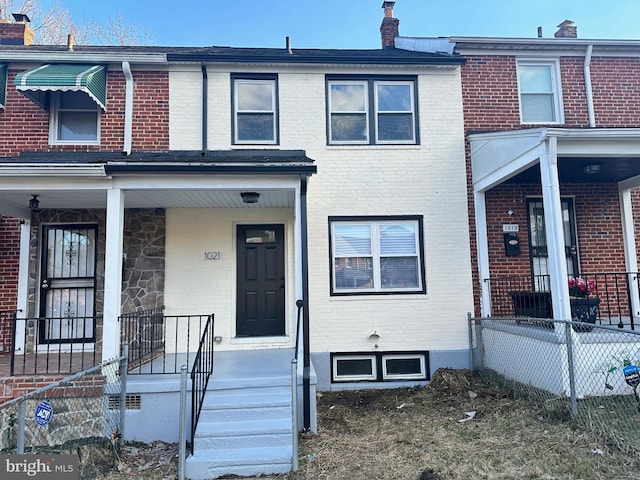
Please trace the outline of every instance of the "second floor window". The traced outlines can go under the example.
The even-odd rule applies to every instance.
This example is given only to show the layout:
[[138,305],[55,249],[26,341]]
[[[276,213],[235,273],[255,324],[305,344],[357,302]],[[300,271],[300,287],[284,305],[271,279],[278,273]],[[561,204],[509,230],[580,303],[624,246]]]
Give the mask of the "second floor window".
[[50,144],[99,144],[99,131],[100,113],[98,105],[87,94],[80,92],[53,92],[52,99],[50,130]]
[[278,122],[277,115],[277,83],[275,77],[269,78],[234,78],[233,83],[234,123],[234,144],[278,144],[277,126]]
[[328,80],[328,134],[329,144],[417,144],[417,130],[415,90],[415,80],[369,79],[347,79],[333,78]]
[[556,62],[526,61],[519,61],[517,65],[521,112],[521,123],[563,123],[561,107],[561,95],[559,77]]

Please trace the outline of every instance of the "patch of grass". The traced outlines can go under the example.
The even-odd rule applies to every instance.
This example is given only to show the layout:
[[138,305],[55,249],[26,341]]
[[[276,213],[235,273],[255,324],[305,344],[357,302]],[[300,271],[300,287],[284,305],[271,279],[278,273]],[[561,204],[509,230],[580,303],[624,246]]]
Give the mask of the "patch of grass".
[[[609,445],[601,443],[587,431],[568,421],[566,405],[559,407],[552,402],[550,407],[542,408],[495,383],[463,371],[437,371],[430,385],[425,388],[324,393],[318,398],[319,429],[318,435],[301,443],[301,467],[297,473],[279,477],[293,480],[310,479],[386,480],[431,478],[446,479],[640,479],[640,458],[626,454]],[[472,420],[461,422],[471,410],[477,413]]]
[[[439,369],[427,387],[318,393],[318,434],[300,442],[300,467],[298,472],[259,478],[286,480],[500,480],[515,479],[554,480],[640,480],[640,455],[636,449],[621,450],[611,437],[598,433],[571,419],[568,400],[513,384],[496,375],[476,374],[468,371]],[[117,472],[98,478],[112,480],[127,478],[176,479],[175,445],[155,445],[126,446]],[[605,423],[613,418],[620,424],[628,424],[629,440],[636,446],[640,440],[639,416],[634,407],[618,410],[619,398],[601,398],[579,401],[580,413],[593,420],[592,424]],[[461,422],[472,411],[476,412],[473,419]]]

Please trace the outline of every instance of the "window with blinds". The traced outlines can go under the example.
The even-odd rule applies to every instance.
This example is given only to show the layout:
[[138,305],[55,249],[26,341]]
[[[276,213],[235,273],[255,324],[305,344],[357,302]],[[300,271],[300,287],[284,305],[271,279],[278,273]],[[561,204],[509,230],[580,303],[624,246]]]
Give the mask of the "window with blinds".
[[423,291],[422,230],[422,217],[410,217],[396,218],[392,217],[374,218],[369,217],[350,220],[342,218],[330,219],[332,262],[332,294],[351,293],[376,293],[419,292]]

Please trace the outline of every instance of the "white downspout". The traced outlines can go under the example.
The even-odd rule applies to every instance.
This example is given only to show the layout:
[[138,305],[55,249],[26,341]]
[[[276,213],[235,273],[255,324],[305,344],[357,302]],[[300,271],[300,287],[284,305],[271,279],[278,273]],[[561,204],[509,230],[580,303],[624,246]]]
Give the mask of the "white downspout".
[[588,111],[589,127],[594,128],[596,127],[593,100],[593,94],[591,81],[590,66],[593,48],[593,44],[589,44],[585,53],[584,72],[587,107]]
[[122,62],[122,69],[125,76],[125,107],[124,130],[124,137],[123,154],[127,156],[131,154],[132,146],[132,130],[133,108],[133,77],[129,62]]

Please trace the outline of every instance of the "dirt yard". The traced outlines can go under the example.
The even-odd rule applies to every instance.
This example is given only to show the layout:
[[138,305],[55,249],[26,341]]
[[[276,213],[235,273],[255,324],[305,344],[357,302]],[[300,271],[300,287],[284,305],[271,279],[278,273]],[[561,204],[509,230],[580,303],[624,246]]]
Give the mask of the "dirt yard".
[[[485,381],[467,371],[437,370],[429,387],[421,388],[323,393],[318,395],[319,435],[301,440],[300,467],[298,472],[285,475],[260,477],[283,480],[358,480],[551,479],[573,480],[586,479],[618,480],[640,479],[640,452],[624,454],[584,431],[574,429],[564,415],[532,406],[528,401],[517,398],[499,385]],[[120,454],[121,458],[107,475],[94,474],[88,478],[111,480],[128,478],[153,479],[176,479],[177,446],[157,443],[153,445],[127,445]]]

